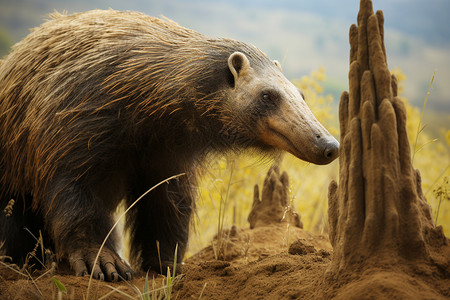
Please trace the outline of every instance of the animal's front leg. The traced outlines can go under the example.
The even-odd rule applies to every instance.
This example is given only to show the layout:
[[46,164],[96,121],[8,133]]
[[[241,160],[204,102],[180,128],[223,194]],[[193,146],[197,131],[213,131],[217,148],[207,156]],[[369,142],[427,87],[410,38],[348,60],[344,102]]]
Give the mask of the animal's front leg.
[[[144,271],[151,270],[165,274],[168,267],[172,268],[175,259],[174,254],[177,246],[177,255],[176,259],[177,263],[181,263],[187,246],[191,213],[193,208],[192,196],[187,181],[188,180],[179,179],[165,183],[154,190],[138,203],[128,216],[127,221],[131,235],[131,253],[135,263],[140,264]],[[143,194],[148,188],[148,185],[135,186],[135,199]]]
[[47,225],[48,231],[55,243],[56,253],[59,257],[67,257],[77,276],[83,276],[93,271],[93,278],[110,281],[116,281],[121,277],[127,280],[132,279],[133,271],[123,259],[116,252],[115,236],[111,235],[106,242],[96,262],[96,257],[104,240],[112,226],[112,217],[113,211],[100,199],[94,196],[88,187],[71,180],[60,180],[52,183],[48,195],[44,204],[47,215]]

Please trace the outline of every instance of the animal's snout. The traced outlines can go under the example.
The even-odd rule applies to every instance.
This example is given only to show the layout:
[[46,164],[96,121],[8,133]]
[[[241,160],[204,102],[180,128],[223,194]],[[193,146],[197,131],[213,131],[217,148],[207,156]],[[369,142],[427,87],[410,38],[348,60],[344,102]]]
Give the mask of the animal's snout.
[[328,138],[324,138],[319,135],[316,135],[316,137],[319,141],[320,142],[318,143],[323,145],[323,158],[326,164],[332,161],[338,157],[339,153],[339,146],[340,146],[336,139],[332,138],[334,137]]

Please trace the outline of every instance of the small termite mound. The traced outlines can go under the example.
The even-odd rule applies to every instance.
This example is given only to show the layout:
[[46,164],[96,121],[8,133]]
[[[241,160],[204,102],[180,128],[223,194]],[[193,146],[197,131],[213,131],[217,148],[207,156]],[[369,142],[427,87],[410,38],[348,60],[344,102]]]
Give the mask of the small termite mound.
[[[350,27],[350,55],[349,92],[343,92],[340,102],[339,113],[341,138],[339,184],[334,181],[329,185],[329,237],[334,250],[333,258],[326,275],[328,281],[336,283],[336,289],[343,286],[342,280],[348,281],[348,289],[333,292],[328,296],[357,297],[368,293],[368,286],[380,293],[389,289],[390,296],[403,298],[409,296],[401,292],[402,285],[416,285],[418,298],[438,298],[443,294],[449,296],[450,290],[432,284],[450,277],[450,260],[449,243],[440,226],[436,227],[432,219],[431,210],[421,190],[420,172],[412,167],[411,152],[406,129],[406,114],[404,104],[397,95],[397,82],[388,69],[384,38],[384,18],[381,10],[374,14],[371,0],[361,0],[357,24]],[[396,282],[384,280],[385,276],[378,269],[385,273],[394,272],[398,274]],[[361,284],[366,280],[367,285],[355,286],[356,277]]]
[[303,228],[300,216],[295,210],[289,199],[289,179],[286,172],[280,173],[279,167],[275,164],[269,170],[264,181],[261,198],[259,194],[259,186],[256,184],[254,188],[254,199],[251,211],[248,217],[251,229],[259,226],[263,226],[271,224],[284,223],[288,223],[299,228]]

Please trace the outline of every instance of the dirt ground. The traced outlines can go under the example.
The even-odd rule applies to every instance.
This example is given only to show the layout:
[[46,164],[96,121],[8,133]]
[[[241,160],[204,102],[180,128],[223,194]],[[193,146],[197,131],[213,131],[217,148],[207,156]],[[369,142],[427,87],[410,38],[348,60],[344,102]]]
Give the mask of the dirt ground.
[[[450,269],[448,262],[450,255],[450,247],[448,243],[439,247],[441,258],[447,256],[447,265],[409,264],[379,266],[372,268],[369,264],[363,269],[334,280],[327,278],[327,271],[330,265],[332,255],[332,248],[326,237],[313,235],[297,227],[289,226],[285,222],[248,229],[239,229],[233,228],[228,243],[226,260],[215,260],[212,246],[207,247],[192,257],[186,260],[182,267],[182,275],[177,278],[172,295],[172,299],[322,299],[326,298],[347,299],[450,299]],[[0,269],[0,299],[58,299],[58,289],[48,274],[36,280],[39,275],[33,274],[34,281],[2,265]],[[90,299],[139,299],[144,290],[145,276],[141,276],[130,282],[108,283],[94,280],[90,289]],[[86,299],[89,277],[77,277],[70,275],[70,271],[64,268],[56,271],[55,277],[67,287],[67,294],[62,294],[62,299]],[[157,282],[161,283],[162,277],[158,277]]]

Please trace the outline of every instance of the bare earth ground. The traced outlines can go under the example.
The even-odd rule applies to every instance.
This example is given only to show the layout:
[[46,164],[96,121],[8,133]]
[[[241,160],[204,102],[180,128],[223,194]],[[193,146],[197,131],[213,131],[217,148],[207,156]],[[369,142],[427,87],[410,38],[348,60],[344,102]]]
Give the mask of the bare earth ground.
[[[249,229],[237,229],[235,235],[230,238],[226,261],[215,260],[212,247],[208,247],[187,260],[183,266],[183,276],[176,285],[172,294],[173,299],[240,299],[320,299],[325,298],[352,299],[450,299],[450,265],[445,266],[411,265],[406,264],[396,267],[388,266],[372,268],[369,264],[355,279],[350,275],[333,282],[326,281],[326,272],[331,260],[332,251],[328,240],[322,236],[316,236],[296,227],[290,227],[289,238],[293,240],[288,249],[286,245],[287,231],[286,222]],[[0,299],[57,299],[57,288],[47,275],[33,282],[12,270],[2,266],[0,270]],[[127,299],[131,297],[139,298],[136,288],[143,292],[145,278],[142,276],[130,282],[108,283],[94,280],[90,293],[90,299],[98,299],[106,295],[106,299]],[[67,287],[68,293],[63,295],[63,299],[82,299],[86,297],[89,278],[70,276],[70,270],[57,270],[55,277]],[[450,248],[448,243],[440,247],[438,255],[450,258]],[[113,287],[121,291],[113,291]]]

